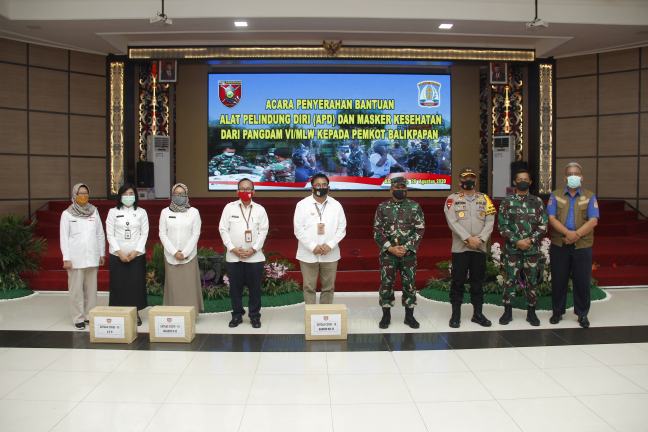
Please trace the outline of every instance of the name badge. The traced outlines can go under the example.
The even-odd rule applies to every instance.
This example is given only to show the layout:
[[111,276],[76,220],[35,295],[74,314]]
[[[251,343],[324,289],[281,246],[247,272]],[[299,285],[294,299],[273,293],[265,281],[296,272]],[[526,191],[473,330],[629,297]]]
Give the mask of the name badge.
[[250,230],[246,230],[245,233],[245,242],[247,243],[251,243],[252,241],[252,231]]
[[325,233],[325,224],[323,223],[318,223],[317,226],[317,231],[318,235],[324,235]]

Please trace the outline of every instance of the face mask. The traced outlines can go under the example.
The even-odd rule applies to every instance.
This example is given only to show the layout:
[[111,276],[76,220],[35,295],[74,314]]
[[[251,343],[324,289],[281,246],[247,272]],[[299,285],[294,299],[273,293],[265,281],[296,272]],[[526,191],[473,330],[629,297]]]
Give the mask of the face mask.
[[185,206],[187,202],[188,198],[185,196],[173,195],[172,197],[172,201],[175,205],[180,206]]
[[87,204],[89,201],[89,196],[87,195],[77,195],[75,199],[76,203],[83,206]]
[[525,181],[521,181],[516,183],[516,187],[518,190],[523,192],[528,190],[530,186],[530,183]]
[[395,189],[397,190],[393,190],[392,193],[393,197],[398,200],[402,200],[406,198],[407,196],[407,190],[405,189]]
[[465,190],[473,190],[475,186],[475,181],[473,180],[468,180],[461,182],[461,188]]
[[575,189],[580,187],[581,185],[581,177],[577,175],[572,175],[567,177],[567,184],[569,188]]
[[318,189],[314,189],[314,192],[316,196],[321,197],[327,196],[329,189],[328,187],[324,188],[325,187]]
[[231,157],[232,156],[236,153],[234,152],[224,152],[225,156]]
[[238,191],[238,196],[241,201],[246,202],[250,201],[252,197],[252,192],[250,191]]
[[137,198],[133,195],[122,195],[121,198],[121,203],[127,207],[131,207],[135,202],[135,198]]

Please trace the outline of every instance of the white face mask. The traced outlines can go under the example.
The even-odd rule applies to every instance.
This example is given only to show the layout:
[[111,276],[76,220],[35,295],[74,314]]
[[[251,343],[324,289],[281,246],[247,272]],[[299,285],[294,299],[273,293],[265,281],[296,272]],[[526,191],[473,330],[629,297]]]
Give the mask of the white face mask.
[[572,175],[567,177],[567,186],[572,189],[580,188],[581,184],[581,177],[577,175]]
[[234,152],[224,152],[225,155],[229,157],[233,156],[236,153]]

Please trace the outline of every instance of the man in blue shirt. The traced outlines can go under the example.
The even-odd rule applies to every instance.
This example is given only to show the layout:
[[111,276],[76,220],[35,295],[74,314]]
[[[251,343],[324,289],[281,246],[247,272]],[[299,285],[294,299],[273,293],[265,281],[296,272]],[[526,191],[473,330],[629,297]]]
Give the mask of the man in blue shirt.
[[557,324],[565,313],[568,282],[571,274],[573,284],[574,310],[581,327],[588,328],[590,324],[587,316],[589,312],[592,264],[592,248],[594,240],[594,231],[600,216],[596,196],[590,191],[582,187],[583,176],[581,164],[571,162],[565,166],[565,176],[566,186],[553,192],[550,197],[547,208],[551,230],[551,243],[550,252],[552,287],[552,305],[553,313],[549,323]]

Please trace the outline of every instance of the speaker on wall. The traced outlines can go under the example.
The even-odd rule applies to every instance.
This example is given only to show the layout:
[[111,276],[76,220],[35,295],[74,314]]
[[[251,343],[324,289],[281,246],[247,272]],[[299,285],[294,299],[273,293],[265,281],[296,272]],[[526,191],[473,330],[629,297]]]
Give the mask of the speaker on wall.
[[146,188],[150,188],[154,187],[154,166],[153,162],[145,161],[137,161],[137,187]]

